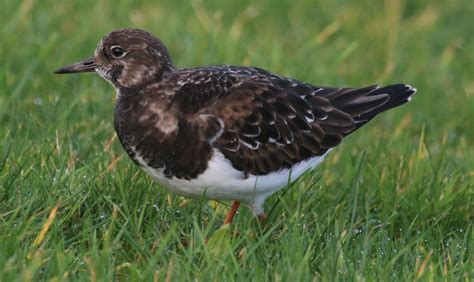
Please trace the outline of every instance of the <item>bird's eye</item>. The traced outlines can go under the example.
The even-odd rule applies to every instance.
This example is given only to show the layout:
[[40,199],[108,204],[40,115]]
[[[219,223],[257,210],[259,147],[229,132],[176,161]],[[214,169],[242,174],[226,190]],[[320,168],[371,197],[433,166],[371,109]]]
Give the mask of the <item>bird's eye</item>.
[[112,46],[111,49],[110,49],[113,56],[113,57],[117,58],[121,58],[125,56],[126,55],[126,51],[121,47],[117,46]]

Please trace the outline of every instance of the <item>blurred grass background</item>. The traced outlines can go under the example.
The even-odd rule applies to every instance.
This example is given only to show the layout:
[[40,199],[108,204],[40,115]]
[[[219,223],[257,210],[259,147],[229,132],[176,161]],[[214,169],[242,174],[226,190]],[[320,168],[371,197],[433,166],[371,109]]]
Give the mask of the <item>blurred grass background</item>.
[[[474,154],[474,3],[468,0],[440,1],[405,0],[367,1],[101,1],[3,0],[0,11],[0,125],[0,281],[123,280],[275,280],[279,281],[324,280],[438,280],[473,281]],[[412,102],[379,117],[343,142],[318,169],[267,201],[268,223],[258,227],[248,210],[242,209],[230,229],[218,229],[227,207],[171,195],[149,179],[133,165],[114,138],[112,119],[115,91],[97,76],[56,76],[52,74],[56,68],[90,56],[100,38],[112,30],[124,27],[138,27],[151,32],[165,41],[177,67],[217,64],[253,65],[318,85],[356,86],[405,82],[419,89]],[[206,246],[205,238],[212,238]]]

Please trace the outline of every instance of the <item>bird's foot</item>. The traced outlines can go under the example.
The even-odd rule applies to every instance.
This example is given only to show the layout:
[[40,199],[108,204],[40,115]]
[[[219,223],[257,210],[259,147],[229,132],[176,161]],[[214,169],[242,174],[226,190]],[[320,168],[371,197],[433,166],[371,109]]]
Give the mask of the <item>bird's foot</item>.
[[264,224],[266,222],[267,216],[265,213],[260,213],[262,214],[257,215],[257,219],[259,223],[260,224]]
[[227,224],[231,224],[236,213],[240,204],[241,203],[237,201],[233,201],[232,204],[231,208],[227,215],[225,220],[224,221],[224,225]]

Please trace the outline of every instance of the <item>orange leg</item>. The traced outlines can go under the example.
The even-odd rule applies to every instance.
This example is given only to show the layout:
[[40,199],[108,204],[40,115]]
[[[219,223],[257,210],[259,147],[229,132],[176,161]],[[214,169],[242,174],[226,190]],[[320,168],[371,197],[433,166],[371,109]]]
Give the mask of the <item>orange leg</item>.
[[228,224],[232,223],[234,217],[240,204],[241,203],[237,201],[233,201],[230,211],[228,213],[224,222],[224,224]]

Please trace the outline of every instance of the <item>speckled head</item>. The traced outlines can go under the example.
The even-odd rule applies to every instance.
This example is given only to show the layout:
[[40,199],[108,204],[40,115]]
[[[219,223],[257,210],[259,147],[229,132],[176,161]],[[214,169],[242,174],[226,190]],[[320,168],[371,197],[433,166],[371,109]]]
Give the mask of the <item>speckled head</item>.
[[170,56],[166,48],[160,40],[149,33],[138,29],[120,29],[110,33],[101,40],[96,49],[93,57],[59,69],[54,73],[63,74],[68,73],[91,72],[95,72],[118,88],[133,88],[143,86],[151,82],[159,81],[174,71]]

